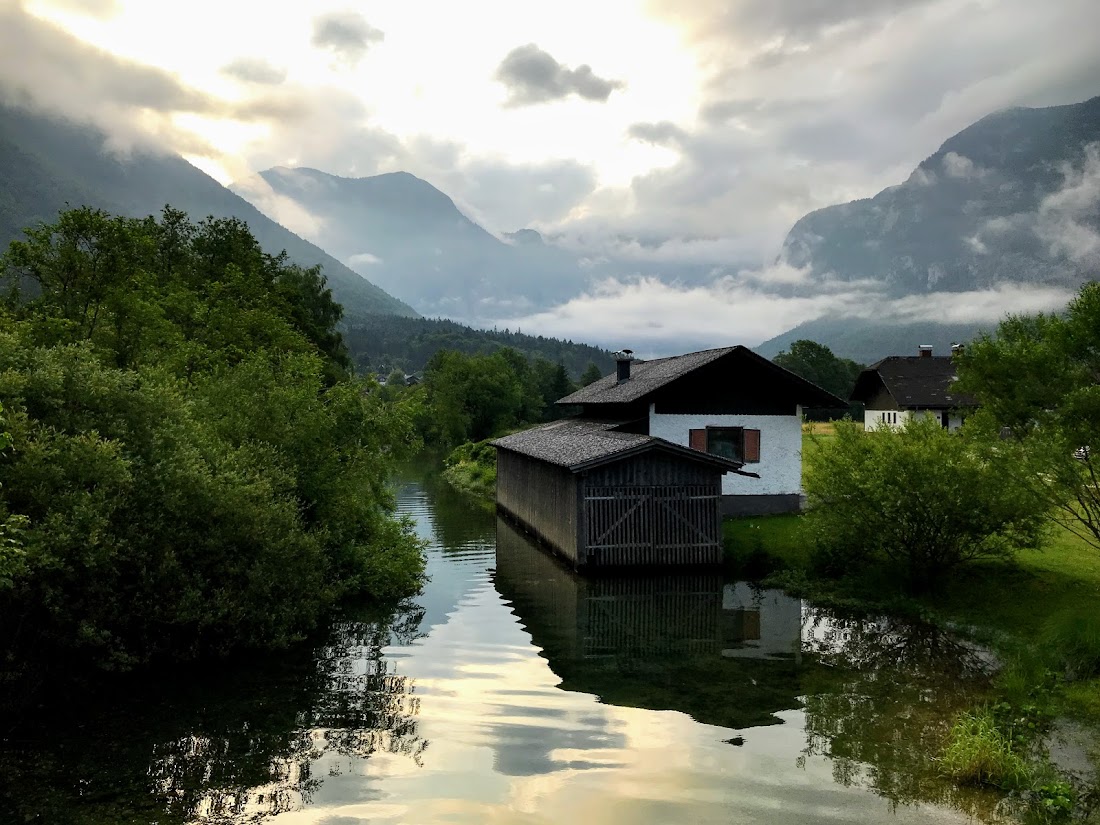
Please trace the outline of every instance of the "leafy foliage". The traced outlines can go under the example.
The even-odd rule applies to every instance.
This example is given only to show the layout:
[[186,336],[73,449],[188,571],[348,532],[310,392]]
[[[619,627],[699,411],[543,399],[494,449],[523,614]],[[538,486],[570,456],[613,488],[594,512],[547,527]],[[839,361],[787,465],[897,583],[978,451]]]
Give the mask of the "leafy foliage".
[[1046,506],[1020,478],[1024,471],[1020,451],[975,431],[950,433],[936,422],[922,419],[908,422],[902,429],[870,433],[851,421],[837,425],[835,437],[822,442],[806,472],[805,486],[811,511],[808,516],[811,532],[825,564],[841,572],[883,562],[915,591],[935,587],[960,565],[981,558],[1005,558],[1018,549],[1039,545]]
[[389,405],[351,377],[336,323],[341,315],[320,273],[288,264],[283,256],[266,255],[239,220],[208,220],[195,224],[169,208],[159,220],[122,218],[78,208],[12,244],[3,262],[14,296],[0,316],[0,398],[6,406],[13,450],[0,464],[3,505],[28,519],[21,538],[25,558],[0,587],[0,624],[16,629],[1,642],[6,666],[44,667],[58,658],[118,669],[162,658],[184,659],[243,646],[280,647],[302,636],[334,601],[356,592],[387,599],[416,587],[423,565],[418,546],[407,527],[391,519],[391,499],[385,485],[393,459],[415,439],[411,412],[401,405]]
[[574,387],[563,367],[537,357],[532,363],[516,350],[504,349],[487,356],[470,356],[454,351],[439,351],[429,362],[422,387],[425,408],[423,424],[425,438],[440,444],[455,445],[467,441],[480,441],[522,425],[555,419],[561,414],[555,404],[556,400],[572,392]]
[[849,398],[863,366],[853,360],[836,357],[828,347],[810,340],[801,339],[791,343],[789,350],[781,352],[773,358],[773,362],[843,399]]
[[1034,488],[1056,508],[1064,525],[1100,549],[1100,282],[1092,281],[1083,286],[1064,316],[1042,314],[1009,317],[999,325],[995,336],[983,336],[968,347],[959,363],[959,387],[977,396],[982,405],[981,415],[995,426],[1003,427],[1025,449],[1037,471],[1031,475]]

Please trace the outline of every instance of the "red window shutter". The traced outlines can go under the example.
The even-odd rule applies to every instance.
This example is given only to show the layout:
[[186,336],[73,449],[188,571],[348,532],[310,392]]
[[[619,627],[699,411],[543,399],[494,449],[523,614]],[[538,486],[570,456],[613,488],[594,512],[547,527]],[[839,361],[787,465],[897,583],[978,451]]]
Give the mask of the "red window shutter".
[[693,429],[689,430],[689,445],[691,449],[707,452],[707,432],[705,428],[703,429]]
[[761,431],[757,429],[745,429],[743,432],[743,457],[745,462],[760,462]]

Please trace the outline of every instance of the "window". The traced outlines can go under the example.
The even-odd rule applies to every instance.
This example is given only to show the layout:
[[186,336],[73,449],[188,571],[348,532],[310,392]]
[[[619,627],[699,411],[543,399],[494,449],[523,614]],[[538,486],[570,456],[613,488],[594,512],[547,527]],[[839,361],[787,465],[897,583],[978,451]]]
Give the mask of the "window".
[[693,429],[689,431],[689,444],[691,448],[717,455],[731,460],[746,463],[756,463],[760,462],[761,438],[761,430],[738,427],[708,427],[704,429]]

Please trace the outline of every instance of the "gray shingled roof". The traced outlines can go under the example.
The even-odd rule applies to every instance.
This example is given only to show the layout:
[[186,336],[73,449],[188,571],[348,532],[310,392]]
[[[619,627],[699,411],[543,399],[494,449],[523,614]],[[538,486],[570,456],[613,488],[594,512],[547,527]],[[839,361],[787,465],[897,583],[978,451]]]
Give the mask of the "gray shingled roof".
[[583,404],[619,404],[633,402],[697,369],[735,352],[747,361],[759,363],[785,379],[804,396],[800,402],[810,406],[846,406],[846,402],[817,386],[743,346],[739,345],[690,353],[661,359],[632,361],[629,379],[619,384],[617,374],[613,373],[557,401],[560,405]]
[[707,463],[729,472],[737,472],[742,465],[718,456],[693,450],[653,436],[613,431],[623,422],[596,421],[589,419],[564,419],[539,426],[494,440],[490,445],[575,471],[598,464],[619,455],[657,448],[678,453],[691,460]]
[[956,377],[956,368],[953,358],[946,356],[890,356],[870,366],[860,374],[852,393],[852,400],[866,403],[872,399],[878,390],[877,376],[900,407],[912,407],[950,409],[960,407],[977,406],[974,397],[952,390]]
[[726,347],[648,361],[636,360],[631,363],[631,374],[628,380],[619,384],[615,372],[559,400],[559,404],[608,403],[627,403],[632,402],[698,368],[734,351],[738,347]]

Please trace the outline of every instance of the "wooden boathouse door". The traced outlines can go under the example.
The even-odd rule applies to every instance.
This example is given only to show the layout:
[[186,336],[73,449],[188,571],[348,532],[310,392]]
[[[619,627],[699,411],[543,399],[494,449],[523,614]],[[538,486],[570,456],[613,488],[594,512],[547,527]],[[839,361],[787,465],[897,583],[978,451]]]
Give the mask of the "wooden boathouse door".
[[718,508],[719,488],[711,485],[674,485],[670,486],[592,486],[585,491],[584,506],[586,563],[595,566],[618,566],[719,563],[721,559],[719,512]]

